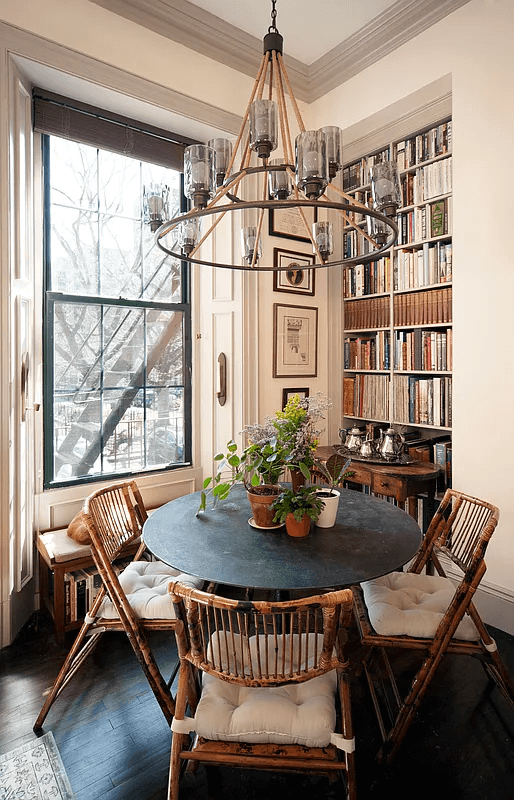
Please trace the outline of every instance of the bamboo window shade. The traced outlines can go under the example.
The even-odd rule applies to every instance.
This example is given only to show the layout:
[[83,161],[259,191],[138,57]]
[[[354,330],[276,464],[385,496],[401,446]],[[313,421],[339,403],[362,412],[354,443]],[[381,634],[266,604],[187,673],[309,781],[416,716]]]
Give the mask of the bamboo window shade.
[[183,172],[183,155],[185,147],[197,141],[131,119],[39,88],[33,88],[34,132],[54,135],[74,141],[100,148]]

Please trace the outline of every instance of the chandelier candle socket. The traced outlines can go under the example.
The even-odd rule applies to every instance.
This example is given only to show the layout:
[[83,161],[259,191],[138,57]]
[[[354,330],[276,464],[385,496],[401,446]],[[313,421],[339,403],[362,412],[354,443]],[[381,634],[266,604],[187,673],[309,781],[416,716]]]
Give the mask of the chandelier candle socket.
[[[315,260],[310,269],[335,266],[345,267],[375,262],[394,245],[398,236],[398,227],[393,217],[399,204],[395,202],[398,179],[394,163],[374,178],[373,209],[362,204],[339,188],[336,180],[343,164],[342,131],[336,126],[325,126],[317,130],[306,130],[283,60],[283,39],[276,26],[276,0],[271,0],[271,23],[263,40],[263,55],[235,143],[223,138],[213,138],[206,144],[191,145],[184,152],[185,194],[189,201],[189,210],[163,223],[156,232],[156,242],[165,253],[189,263],[237,270],[280,271],[280,264],[261,264],[262,238],[267,232],[268,211],[283,212],[294,208],[299,219],[300,237],[312,243]],[[229,212],[240,216],[235,225],[243,231],[241,258],[227,264],[204,256],[202,246]],[[350,257],[334,246],[340,241],[343,228],[351,228],[367,244]],[[197,235],[204,216],[203,234],[194,238],[184,234],[184,223],[195,219]],[[379,225],[370,227],[370,234],[353,220],[357,214],[378,221]],[[318,218],[328,223],[313,229],[312,222]],[[257,212],[257,223],[248,216],[250,209]],[[210,244],[204,249],[210,254],[217,251]]]

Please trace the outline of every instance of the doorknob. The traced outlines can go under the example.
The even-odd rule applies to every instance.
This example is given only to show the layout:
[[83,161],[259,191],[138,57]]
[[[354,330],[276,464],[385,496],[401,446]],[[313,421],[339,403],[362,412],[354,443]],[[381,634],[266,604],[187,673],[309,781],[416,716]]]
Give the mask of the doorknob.
[[218,357],[218,378],[217,395],[218,401],[221,406],[224,406],[226,402],[226,356],[224,353],[220,353]]

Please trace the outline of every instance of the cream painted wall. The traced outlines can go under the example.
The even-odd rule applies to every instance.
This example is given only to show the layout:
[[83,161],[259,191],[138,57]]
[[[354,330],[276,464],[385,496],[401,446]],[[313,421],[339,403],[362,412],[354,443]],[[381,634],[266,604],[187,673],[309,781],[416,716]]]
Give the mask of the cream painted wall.
[[512,249],[512,221],[514,213],[514,197],[510,189],[514,181],[514,62],[511,51],[514,34],[514,3],[510,0],[473,0],[378,63],[317,101],[309,110],[316,120],[330,120],[344,129],[448,73],[452,76],[454,167],[453,211],[454,215],[454,346],[453,471],[455,488],[490,501],[500,507],[500,522],[489,548],[485,582],[514,598],[514,466],[511,443],[514,396],[514,349],[511,342],[514,317],[514,275]]

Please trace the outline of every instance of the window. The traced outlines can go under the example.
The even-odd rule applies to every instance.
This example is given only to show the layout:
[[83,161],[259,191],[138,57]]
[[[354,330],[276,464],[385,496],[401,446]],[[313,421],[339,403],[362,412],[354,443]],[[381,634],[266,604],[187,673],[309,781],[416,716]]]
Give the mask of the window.
[[45,348],[44,359],[45,387],[44,420],[45,448],[45,488],[151,470],[171,468],[191,462],[190,317],[186,266],[166,255],[157,246],[149,226],[144,220],[144,187],[154,182],[169,187],[170,216],[182,207],[181,172],[171,168],[54,135],[43,136],[45,203]]

